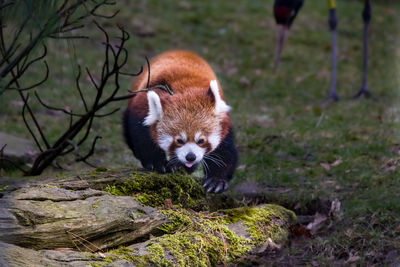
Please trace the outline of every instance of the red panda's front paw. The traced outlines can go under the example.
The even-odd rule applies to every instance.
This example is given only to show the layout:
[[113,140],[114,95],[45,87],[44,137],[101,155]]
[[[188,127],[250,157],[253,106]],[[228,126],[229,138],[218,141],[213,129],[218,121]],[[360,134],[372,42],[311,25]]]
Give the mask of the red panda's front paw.
[[229,186],[227,181],[224,179],[213,178],[209,178],[205,177],[204,179],[203,177],[202,185],[207,193],[221,193],[227,190]]
[[166,174],[164,173],[170,172],[169,169],[168,169],[162,164],[154,164],[154,165],[150,163],[151,164],[147,164],[143,167],[147,170],[151,171],[155,171],[159,173]]

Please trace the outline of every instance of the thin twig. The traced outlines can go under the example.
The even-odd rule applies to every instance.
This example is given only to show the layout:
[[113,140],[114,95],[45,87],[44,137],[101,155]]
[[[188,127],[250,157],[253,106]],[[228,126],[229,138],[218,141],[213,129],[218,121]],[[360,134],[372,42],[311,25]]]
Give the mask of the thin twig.
[[318,128],[321,123],[324,117],[324,111],[320,116],[317,122],[315,127],[317,128],[317,126]]
[[84,161],[85,162],[88,158],[94,154],[94,151],[96,143],[98,139],[102,139],[102,137],[100,136],[96,136],[93,141],[92,144],[90,151],[84,156],[82,157],[77,158],[76,160],[77,162],[82,161]]
[[[16,88],[11,88],[8,86],[10,85],[6,86],[6,89],[10,90],[12,89],[20,91],[27,91],[39,86],[46,82],[49,76],[49,67],[46,61],[44,61],[44,63],[46,68],[45,77],[44,75],[43,79],[36,83],[24,88],[20,88],[14,87]],[[18,75],[21,76],[22,76],[23,73],[22,73]]]
[[[25,110],[28,105],[29,95],[28,93],[26,97],[26,98],[23,96],[21,96],[23,100],[24,104],[22,110],[22,114],[21,114],[25,125],[40,151],[43,152],[43,150],[36,136],[33,132],[26,119],[25,114]],[[21,94],[23,94],[22,91]]]
[[71,235],[75,238],[75,240],[79,242],[89,250],[93,253],[97,251],[93,250],[82,242],[82,241],[86,242],[90,245],[92,246],[99,251],[103,253],[105,252],[99,247],[93,243],[82,237],[72,232],[70,231],[72,230],[67,230],[67,233]]
[[88,107],[85,99],[82,93],[79,82],[81,74],[81,68],[79,64],[78,67],[78,74],[75,80],[76,82],[76,87],[78,91],[82,101],[84,105],[85,111],[88,112]]
[[217,221],[217,227],[218,225],[220,235],[223,243],[225,255],[224,254],[224,258],[223,262],[224,266],[227,266],[226,260],[227,258],[227,250],[228,250],[226,241],[225,240],[224,235],[223,235],[221,227],[219,223]]
[[150,86],[150,64],[148,59],[146,55],[145,57],[147,65],[148,75],[147,79],[147,83],[146,88],[149,88]]
[[34,91],[34,93],[39,103],[46,108],[51,110],[60,111],[68,115],[73,116],[81,117],[85,115],[86,114],[78,114],[74,113],[71,111],[66,110],[66,109],[54,107],[47,104],[40,98],[37,92],[38,91]]

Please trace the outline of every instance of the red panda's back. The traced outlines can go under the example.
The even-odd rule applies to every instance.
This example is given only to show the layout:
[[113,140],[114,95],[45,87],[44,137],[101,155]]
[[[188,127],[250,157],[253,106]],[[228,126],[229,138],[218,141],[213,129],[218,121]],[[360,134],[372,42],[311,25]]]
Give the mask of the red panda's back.
[[[175,50],[166,52],[165,52],[153,58],[150,62],[150,85],[167,84],[177,93],[183,92],[186,89],[192,87],[204,88],[204,90],[208,89],[210,81],[216,79],[216,75],[206,61],[194,53],[182,50]],[[144,72],[137,78],[132,87],[132,90],[137,90],[146,88],[148,76],[147,67]]]
[[[194,53],[182,50],[175,50],[165,52],[151,59],[150,64],[150,86],[161,85],[168,85],[173,91],[176,96],[188,90],[192,93],[196,94],[202,91],[207,91],[210,85],[210,80],[216,80],[216,75],[206,61]],[[147,114],[148,108],[147,98],[145,93],[140,93],[130,100],[129,109],[139,116],[144,118]],[[147,66],[141,75],[137,77],[132,86],[132,91],[143,89],[147,87],[148,73]]]

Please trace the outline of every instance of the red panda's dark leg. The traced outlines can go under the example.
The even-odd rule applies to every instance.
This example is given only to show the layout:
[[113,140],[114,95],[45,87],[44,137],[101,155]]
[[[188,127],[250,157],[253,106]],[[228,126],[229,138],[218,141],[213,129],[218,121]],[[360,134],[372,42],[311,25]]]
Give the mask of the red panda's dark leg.
[[237,151],[235,147],[234,140],[234,135],[231,127],[228,134],[218,147],[212,152],[204,157],[205,164],[204,171],[205,175],[202,181],[202,185],[207,192],[220,193],[227,190],[229,181],[232,177],[235,170],[238,157]]
[[167,171],[167,162],[165,152],[154,143],[150,135],[149,127],[143,125],[143,118],[138,117],[135,113],[128,109],[124,113],[123,120],[124,134],[126,142],[133,152],[134,156],[139,159],[142,165],[145,169],[152,170],[156,170],[157,172],[164,173]]

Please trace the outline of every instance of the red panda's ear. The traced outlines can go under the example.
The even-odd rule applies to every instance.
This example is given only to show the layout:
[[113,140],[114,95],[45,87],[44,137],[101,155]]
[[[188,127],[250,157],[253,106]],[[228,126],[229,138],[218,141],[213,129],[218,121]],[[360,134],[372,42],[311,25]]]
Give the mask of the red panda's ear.
[[221,97],[217,81],[216,80],[212,80],[211,82],[210,80],[210,87],[209,92],[211,92],[212,98],[212,102],[216,103],[215,104],[215,114],[218,115],[229,112],[231,108],[231,107],[226,104],[226,103]]
[[145,118],[144,122],[142,123],[146,126],[149,126],[160,120],[161,120],[162,114],[162,107],[160,99],[158,95],[158,94],[153,91],[151,91],[147,93],[148,105],[149,109],[148,114]]
[[210,87],[207,92],[207,96],[210,98],[211,102],[211,103],[215,104],[216,100],[213,92],[211,88],[212,87]]

